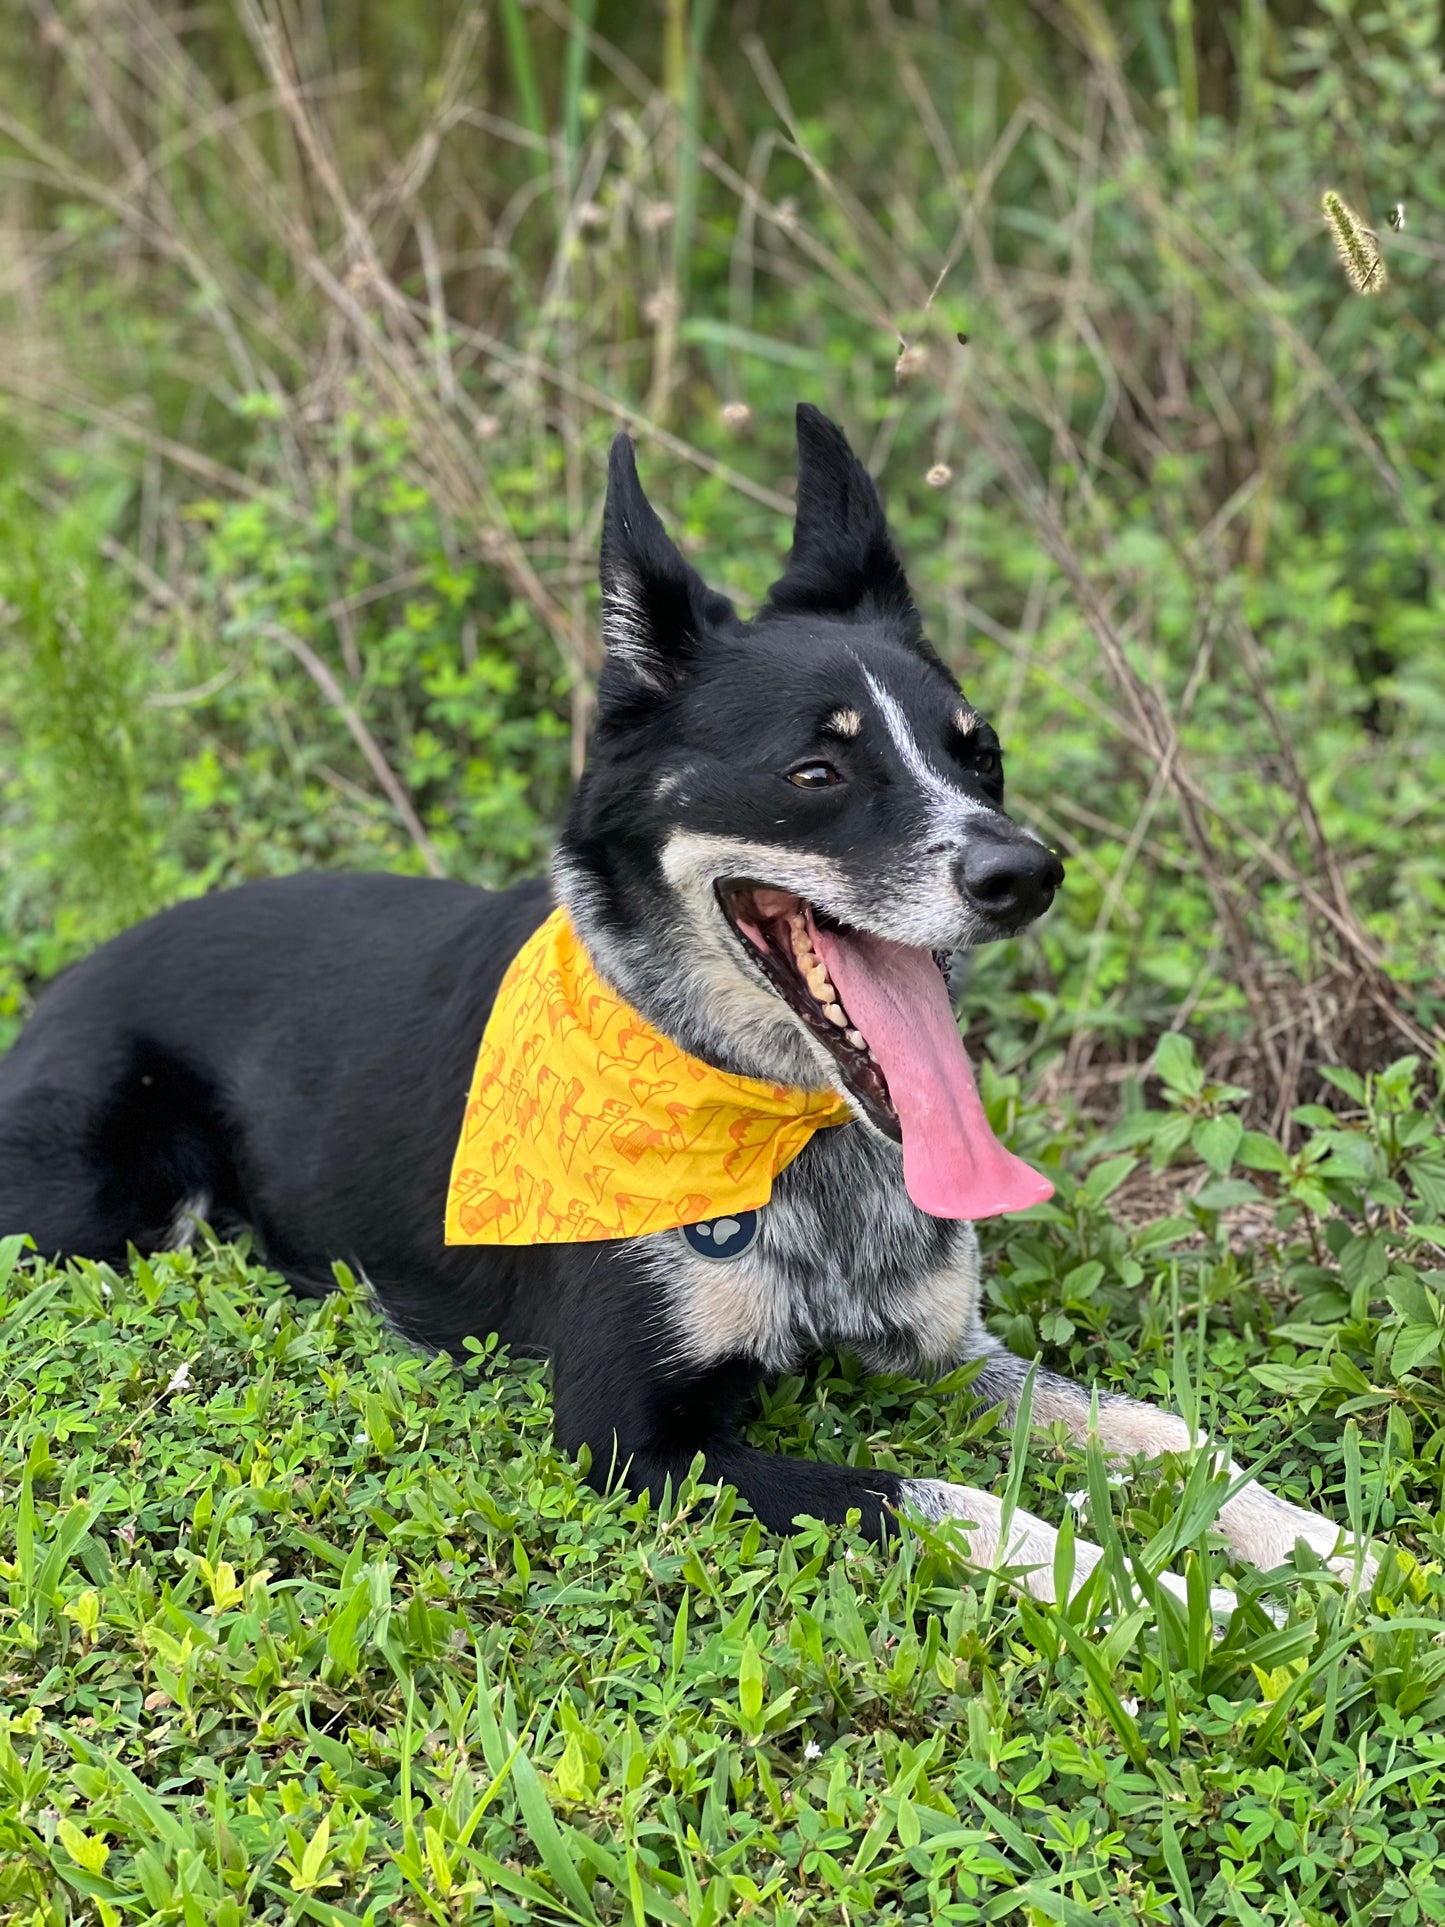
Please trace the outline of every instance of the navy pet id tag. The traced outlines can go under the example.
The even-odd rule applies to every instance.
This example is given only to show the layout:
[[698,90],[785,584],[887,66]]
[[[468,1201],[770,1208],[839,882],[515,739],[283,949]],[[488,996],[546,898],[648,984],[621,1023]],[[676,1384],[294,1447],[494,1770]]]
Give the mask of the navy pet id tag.
[[739,1258],[752,1249],[758,1238],[760,1215],[759,1211],[747,1210],[681,1227],[684,1238],[692,1251],[703,1258],[717,1262],[727,1262]]

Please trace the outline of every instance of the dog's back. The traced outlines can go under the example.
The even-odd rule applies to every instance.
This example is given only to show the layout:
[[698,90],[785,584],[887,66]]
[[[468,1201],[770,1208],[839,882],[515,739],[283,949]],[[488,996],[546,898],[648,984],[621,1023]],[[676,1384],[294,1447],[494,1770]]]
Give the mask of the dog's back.
[[13,1050],[0,1061],[0,1224],[29,1231],[42,1251],[122,1261],[130,1244],[145,1252],[184,1240],[187,1220],[204,1220],[223,1232],[253,1226],[271,1260],[302,1291],[328,1288],[330,1258],[363,1259],[376,1275],[406,1276],[475,1256],[444,1252],[441,1225],[446,1172],[460,1122],[468,1071],[506,963],[550,908],[545,883],[494,894],[453,883],[390,876],[321,874],[265,881],[180,905],[114,939],[51,986]]

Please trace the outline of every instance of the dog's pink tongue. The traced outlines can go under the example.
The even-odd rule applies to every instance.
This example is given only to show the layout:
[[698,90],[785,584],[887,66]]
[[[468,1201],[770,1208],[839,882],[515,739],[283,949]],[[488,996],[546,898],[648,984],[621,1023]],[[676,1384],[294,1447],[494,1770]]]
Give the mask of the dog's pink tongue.
[[861,933],[843,934],[813,929],[814,942],[853,1023],[862,1031],[885,1077],[902,1129],[904,1178],[911,1199],[922,1210],[942,1218],[975,1220],[1025,1209],[1052,1196],[1052,1184],[1001,1145],[987,1121],[949,1001],[945,981],[930,952]]

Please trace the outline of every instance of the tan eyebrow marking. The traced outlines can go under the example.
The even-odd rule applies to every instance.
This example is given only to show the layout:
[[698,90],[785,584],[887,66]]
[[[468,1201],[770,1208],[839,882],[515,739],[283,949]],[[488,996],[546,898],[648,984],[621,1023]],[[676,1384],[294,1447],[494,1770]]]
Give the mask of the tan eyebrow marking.
[[834,712],[827,720],[824,727],[828,732],[847,737],[856,737],[861,733],[862,720],[858,711],[850,707],[843,707]]
[[954,715],[954,724],[959,733],[966,736],[976,729],[980,720],[977,713],[962,704]]

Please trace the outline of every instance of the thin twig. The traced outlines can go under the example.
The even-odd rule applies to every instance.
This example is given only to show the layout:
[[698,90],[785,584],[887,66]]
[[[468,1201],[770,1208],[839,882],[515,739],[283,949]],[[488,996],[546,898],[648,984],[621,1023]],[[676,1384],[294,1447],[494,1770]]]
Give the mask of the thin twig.
[[343,691],[332,670],[303,639],[281,625],[269,622],[259,625],[259,632],[279,642],[291,653],[330,702],[367,761],[377,781],[401,819],[433,877],[442,877],[447,873],[423,825],[406,787],[388,762],[377,741]]

